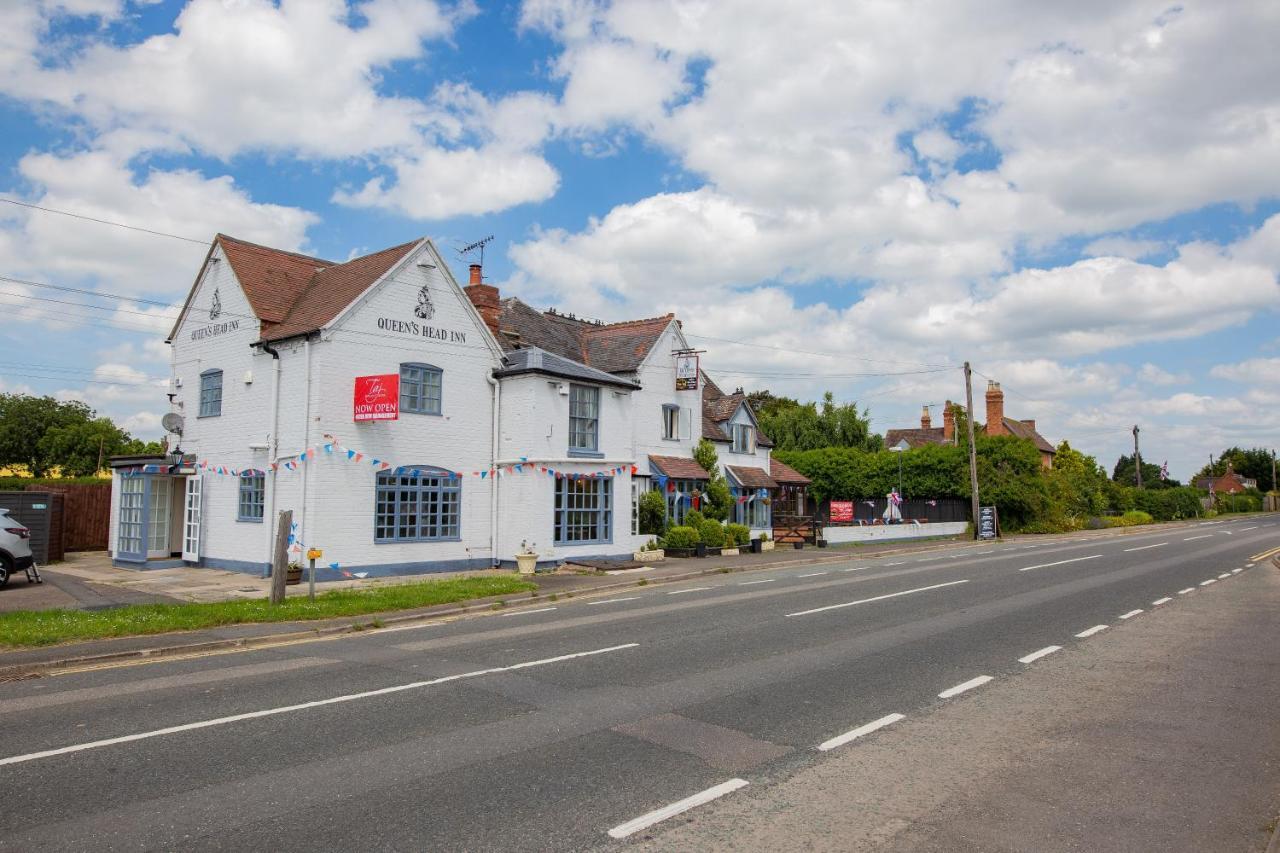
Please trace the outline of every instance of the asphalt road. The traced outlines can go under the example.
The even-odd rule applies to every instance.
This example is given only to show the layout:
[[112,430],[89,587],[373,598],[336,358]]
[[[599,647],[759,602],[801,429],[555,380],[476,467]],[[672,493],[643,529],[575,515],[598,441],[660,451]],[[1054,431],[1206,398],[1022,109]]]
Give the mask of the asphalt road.
[[[1101,647],[1219,597],[1264,597],[1275,613],[1280,587],[1253,579],[1275,569],[1250,557],[1280,546],[1280,518],[1060,538],[723,576],[676,585],[640,586],[623,594],[558,601],[539,608],[238,653],[82,672],[0,685],[0,794],[0,850],[246,849],[565,850],[626,846],[673,829],[689,831],[758,792],[786,786],[869,747],[898,728],[979,704],[985,694],[1043,673],[1090,668],[1089,643]],[[1239,744],[1255,756],[1279,753],[1275,729],[1263,743]],[[1231,752],[1233,740],[1205,737],[1205,754]],[[943,826],[925,840],[954,849]],[[749,847],[720,828],[718,844]],[[1233,672],[1229,654],[1212,662],[1215,671]],[[1249,626],[1250,637],[1276,626],[1274,621]],[[1242,783],[1263,788],[1275,779],[1256,778]],[[700,846],[695,834],[674,847]]]

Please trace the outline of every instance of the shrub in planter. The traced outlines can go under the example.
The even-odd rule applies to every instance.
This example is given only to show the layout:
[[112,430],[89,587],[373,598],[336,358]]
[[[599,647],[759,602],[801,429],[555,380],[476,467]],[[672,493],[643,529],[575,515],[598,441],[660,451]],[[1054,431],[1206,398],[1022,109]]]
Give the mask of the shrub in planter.
[[736,545],[740,547],[748,545],[750,541],[750,530],[746,525],[734,523],[731,523],[725,526],[726,540],[726,545]]
[[641,496],[638,503],[639,529],[641,534],[650,535],[658,535],[662,534],[667,522],[666,515],[666,502],[662,493],[657,491],[648,491]]
[[663,538],[661,543],[664,549],[688,550],[692,549],[698,544],[699,538],[698,531],[691,527],[682,525],[671,527]]
[[702,523],[706,520],[706,516],[699,510],[690,510],[686,515],[683,521],[683,525],[696,529],[699,529]]
[[725,528],[717,521],[709,519],[703,521],[698,527],[698,534],[699,540],[710,548],[720,548],[724,546],[725,542]]

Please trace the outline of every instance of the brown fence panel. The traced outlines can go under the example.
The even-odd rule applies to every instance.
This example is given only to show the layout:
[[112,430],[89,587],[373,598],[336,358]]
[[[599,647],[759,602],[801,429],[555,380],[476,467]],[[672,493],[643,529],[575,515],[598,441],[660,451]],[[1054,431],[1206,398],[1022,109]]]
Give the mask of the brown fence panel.
[[58,485],[49,483],[28,486],[27,491],[56,492],[63,494],[61,539],[64,551],[106,550],[108,546],[110,521],[111,483],[99,483]]

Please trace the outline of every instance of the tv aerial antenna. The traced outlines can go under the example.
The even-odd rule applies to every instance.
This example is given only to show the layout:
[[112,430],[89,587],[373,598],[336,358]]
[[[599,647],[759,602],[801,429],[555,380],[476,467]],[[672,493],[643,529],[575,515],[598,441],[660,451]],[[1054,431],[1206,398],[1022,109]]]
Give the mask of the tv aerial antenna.
[[459,257],[464,258],[469,252],[478,251],[479,255],[479,262],[483,267],[485,246],[495,239],[494,235],[489,235],[479,240],[469,244],[457,250]]

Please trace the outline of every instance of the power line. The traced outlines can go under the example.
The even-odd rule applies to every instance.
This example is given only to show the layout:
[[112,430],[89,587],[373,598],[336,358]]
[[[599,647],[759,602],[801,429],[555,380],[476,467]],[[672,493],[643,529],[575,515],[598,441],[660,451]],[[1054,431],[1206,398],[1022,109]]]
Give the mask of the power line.
[[784,347],[753,342],[722,338],[685,332],[685,337],[694,338],[751,347],[787,352],[876,363],[911,365],[930,368],[949,369],[960,369],[958,365],[914,362],[898,360],[875,359],[859,356],[821,351],[804,350],[791,347]]
[[106,225],[197,244],[205,246],[211,245],[211,241],[197,239],[113,221],[53,208],[46,207],[24,202],[9,198],[0,198],[1,202],[25,208],[69,217]]

